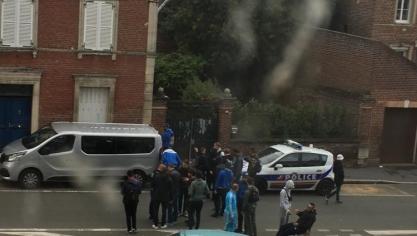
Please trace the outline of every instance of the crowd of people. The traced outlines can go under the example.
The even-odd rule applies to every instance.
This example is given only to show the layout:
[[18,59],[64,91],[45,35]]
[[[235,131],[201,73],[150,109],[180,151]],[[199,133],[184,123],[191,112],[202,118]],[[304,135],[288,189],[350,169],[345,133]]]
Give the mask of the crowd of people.
[[[217,141],[209,152],[205,147],[194,148],[191,156],[188,161],[183,161],[180,157],[172,148],[169,142],[165,142],[165,146],[161,154],[160,163],[153,174],[151,184],[151,198],[149,206],[149,219],[153,221],[152,228],[157,229],[164,229],[176,223],[181,216],[189,218],[185,221],[189,229],[200,229],[201,213],[205,199],[212,199],[214,208],[211,217],[224,217],[225,224],[224,229],[231,232],[240,232],[251,236],[256,235],[256,224],[255,219],[256,205],[259,199],[259,192],[254,183],[254,178],[261,168],[259,161],[256,157],[255,150],[251,149],[249,153],[245,155],[236,149],[223,148]],[[125,206],[128,232],[136,232],[136,212],[138,195],[140,191],[140,183],[133,178],[130,171],[128,177],[122,188],[123,202]]]
[[[201,224],[201,213],[205,199],[212,199],[214,207],[211,217],[224,217],[224,231],[243,233],[250,236],[257,236],[256,219],[256,209],[259,198],[259,191],[255,185],[255,175],[261,171],[261,165],[254,149],[250,149],[248,153],[242,153],[237,149],[222,148],[220,143],[216,142],[208,152],[205,147],[194,148],[191,156],[187,161],[183,161],[180,157],[172,148],[170,131],[163,143],[164,149],[161,153],[160,163],[152,175],[151,190],[151,199],[149,205],[149,219],[153,221],[152,228],[157,229],[164,229],[177,222],[180,216],[187,217],[186,223],[189,229],[199,229]],[[293,199],[291,190],[295,188],[295,184],[292,180],[288,180],[280,193],[280,219],[277,236],[295,235],[308,233],[315,221],[317,212],[313,202],[309,203],[306,209],[302,211],[292,209],[291,203]],[[129,233],[134,233],[136,229],[136,211],[141,190],[140,182],[134,178],[134,173],[129,171],[121,189],[126,215],[127,229]],[[341,203],[339,195],[344,176],[342,160],[344,156],[338,155],[334,165],[336,189],[326,195],[326,204],[331,196],[336,195],[336,202]],[[293,211],[299,217],[297,221],[290,223],[289,218]]]

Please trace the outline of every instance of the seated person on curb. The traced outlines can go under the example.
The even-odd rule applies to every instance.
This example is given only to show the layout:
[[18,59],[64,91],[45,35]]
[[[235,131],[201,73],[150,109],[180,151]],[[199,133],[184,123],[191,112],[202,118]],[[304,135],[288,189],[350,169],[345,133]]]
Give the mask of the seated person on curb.
[[296,210],[296,213],[299,217],[297,221],[293,223],[286,224],[282,226],[281,227],[277,234],[277,236],[283,236],[296,235],[303,234],[308,235],[310,230],[312,226],[316,220],[316,214],[315,204],[313,203],[309,203],[307,207],[304,211],[300,211]]

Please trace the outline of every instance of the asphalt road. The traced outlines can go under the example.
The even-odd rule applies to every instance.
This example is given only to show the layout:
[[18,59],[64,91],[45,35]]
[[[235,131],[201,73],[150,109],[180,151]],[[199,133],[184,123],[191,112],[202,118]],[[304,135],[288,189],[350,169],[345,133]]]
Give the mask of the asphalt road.
[[[36,235],[40,236],[77,235],[125,235],[124,213],[122,207],[121,198],[117,189],[109,185],[103,184],[86,188],[78,188],[63,184],[49,184],[37,190],[31,191],[22,190],[13,185],[0,182],[0,235]],[[318,216],[311,235],[348,235],[352,236],[367,235],[417,235],[417,185],[346,185],[343,189],[343,204],[336,204],[333,199],[326,206],[323,198],[311,192],[295,192],[293,204],[294,208],[303,209],[311,200],[317,204]],[[269,193],[261,197],[257,211],[258,235],[265,236],[275,235],[279,215],[278,200],[278,193]],[[152,224],[148,219],[147,209],[148,211],[149,193],[145,191],[141,196],[138,214],[138,223],[140,230],[136,235],[156,236],[168,235],[181,229],[185,228],[185,218],[179,218],[178,223],[163,231],[156,231],[150,228]],[[223,219],[210,217],[213,206],[211,201],[207,200],[204,205],[201,228],[221,229],[223,225]]]

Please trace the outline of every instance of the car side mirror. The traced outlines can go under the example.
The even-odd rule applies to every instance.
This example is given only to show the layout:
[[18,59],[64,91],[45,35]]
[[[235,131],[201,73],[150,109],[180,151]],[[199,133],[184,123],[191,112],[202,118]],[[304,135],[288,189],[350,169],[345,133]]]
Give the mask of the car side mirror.
[[274,166],[274,170],[277,170],[284,167],[283,166],[282,164],[277,164]]

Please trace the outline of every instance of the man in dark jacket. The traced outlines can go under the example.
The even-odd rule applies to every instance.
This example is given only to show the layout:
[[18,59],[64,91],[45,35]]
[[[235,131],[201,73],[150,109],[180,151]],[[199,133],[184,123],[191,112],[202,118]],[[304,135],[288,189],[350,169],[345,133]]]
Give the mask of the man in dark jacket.
[[286,224],[281,226],[277,234],[277,236],[286,236],[293,235],[304,234],[309,231],[316,220],[316,214],[315,204],[313,203],[309,203],[307,207],[304,211],[300,211],[296,210],[296,213],[299,217],[297,221],[293,223]]
[[243,231],[243,216],[244,218],[243,211],[243,205],[244,197],[248,188],[247,176],[243,176],[241,180],[238,182],[239,186],[239,189],[237,193],[236,194],[237,199],[238,217],[238,226],[235,232],[240,233],[244,232]]
[[218,174],[216,179],[214,196],[215,212],[211,217],[215,217],[222,216],[225,208],[225,203],[226,195],[230,189],[231,188],[231,184],[233,180],[233,172],[230,170],[231,166],[228,162],[224,165],[220,165],[220,170]]
[[213,145],[213,148],[210,150],[208,162],[209,166],[209,170],[207,178],[207,183],[210,189],[213,190],[214,190],[214,184],[217,176],[216,169],[219,163],[223,163],[222,158],[223,160],[224,153],[221,148],[221,144],[219,142],[215,142]]
[[[167,214],[167,209],[169,205],[173,198],[173,184],[170,176],[169,175],[165,166],[162,165],[158,168],[161,172],[153,179],[152,188],[152,197],[154,201],[154,205],[153,220],[154,224],[152,226],[155,230],[159,227],[163,229],[167,228],[166,221]],[[159,226],[159,210],[161,205],[162,207],[162,216],[161,223]]]
[[256,211],[257,203],[259,200],[259,191],[255,185],[254,184],[254,179],[250,177],[247,177],[247,180],[248,188],[245,193],[242,206],[243,211],[244,215],[244,234],[250,236],[257,236],[256,217]]
[[232,168],[235,180],[235,181],[239,181],[241,177],[242,173],[243,163],[243,158],[239,150],[237,149],[233,149],[232,152],[233,159],[232,160]]
[[169,174],[171,178],[172,182],[173,196],[171,203],[168,208],[168,222],[169,224],[173,223],[177,221],[178,213],[178,206],[179,194],[181,178],[181,174],[176,170],[174,165],[169,165],[168,168]]
[[249,162],[248,171],[248,175],[253,178],[255,178],[258,172],[259,173],[261,171],[262,167],[260,161],[257,156],[255,149],[252,148],[250,152],[249,157],[247,160]]
[[135,233],[137,229],[136,224],[136,216],[137,208],[139,200],[139,194],[141,194],[141,189],[140,182],[133,176],[135,176],[133,171],[128,171],[127,174],[127,180],[122,184],[121,193],[123,197],[123,202],[126,216],[127,228],[128,233]]
[[333,168],[334,175],[334,180],[336,187],[336,188],[329,193],[326,197],[326,204],[328,204],[328,199],[336,194],[336,203],[342,203],[342,201],[340,199],[340,191],[344,181],[344,171],[343,164],[342,162],[344,158],[342,154],[338,154],[334,163]]

